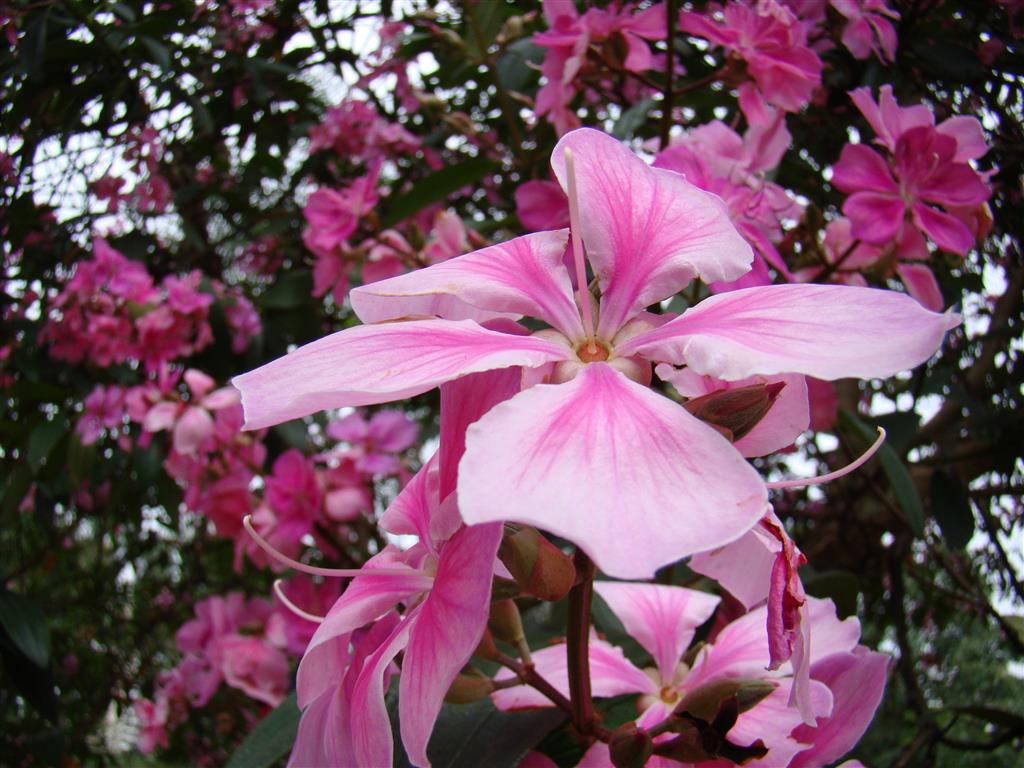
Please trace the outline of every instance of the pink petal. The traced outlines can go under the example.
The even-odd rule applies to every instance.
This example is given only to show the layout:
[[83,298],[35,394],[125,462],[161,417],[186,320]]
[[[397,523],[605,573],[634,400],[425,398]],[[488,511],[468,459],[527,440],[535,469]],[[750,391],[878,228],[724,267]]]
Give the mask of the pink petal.
[[922,203],[915,203],[912,207],[915,224],[938,246],[942,249],[961,256],[966,255],[975,242],[975,237],[964,223],[954,216]]
[[[592,691],[593,696],[600,698],[637,693],[658,694],[659,687],[649,676],[626,659],[621,649],[597,638],[592,632],[589,644]],[[570,696],[568,680],[566,645],[562,644],[541,649],[532,654],[536,671],[566,697]],[[528,686],[520,685],[496,691],[492,694],[492,700],[499,709],[506,710],[554,706],[545,695]],[[508,669],[503,669],[495,676],[495,680],[504,680],[513,677]]]
[[[648,578],[657,568],[694,552],[719,546],[738,537],[760,517],[766,504],[766,492],[760,478],[721,435],[666,398],[630,380],[604,363],[587,364],[575,379],[560,385],[536,385],[494,408],[468,429],[466,453],[459,467],[459,507],[466,522],[517,521],[535,525],[568,538],[586,550],[604,573],[621,578]],[[716,478],[717,488],[710,493],[706,478]]]
[[418,613],[422,607],[417,606],[409,612],[377,650],[366,659],[361,672],[352,690],[350,700],[350,724],[352,744],[357,766],[368,768],[390,768],[393,760],[393,742],[390,719],[386,708],[384,675],[394,658],[406,647]]
[[543,320],[572,338],[581,337],[583,327],[573,299],[570,277],[562,262],[568,235],[565,229],[528,235],[466,254],[432,266],[393,278],[353,289],[350,295],[354,311],[365,322],[377,322],[406,317],[436,315],[450,320],[473,319],[480,321],[495,317],[513,317],[526,315]]
[[187,409],[175,425],[173,432],[173,444],[176,451],[183,454],[192,454],[209,437],[213,434],[214,427],[213,420],[210,415],[204,408],[193,406]]
[[895,194],[868,191],[854,193],[843,203],[842,211],[851,220],[853,237],[872,244],[885,244],[895,239],[903,224],[906,206],[902,198]]
[[697,628],[711,616],[720,601],[718,597],[702,592],[679,587],[654,584],[634,584],[619,582],[597,581],[594,589],[622,622],[627,632],[649,652],[657,664],[663,681],[670,681],[674,678],[677,666],[683,654],[690,644]]
[[455,491],[459,464],[465,451],[466,432],[470,425],[477,421],[495,405],[514,396],[520,389],[522,374],[520,368],[506,368],[464,376],[441,386],[441,428],[439,453],[441,473],[440,482],[440,495],[442,499]]
[[354,327],[312,342],[285,356],[231,380],[240,391],[248,429],[261,428],[326,409],[379,403],[403,399],[429,390],[442,383],[469,373],[515,365],[536,366],[566,357],[566,348],[536,337],[521,337],[490,331],[470,321],[421,320]]
[[872,720],[883,695],[890,657],[859,647],[853,651],[831,655],[816,664],[812,670],[812,677],[828,686],[834,696],[831,716],[818,720],[815,727],[801,725],[792,734],[797,741],[813,743],[811,747],[798,755],[789,768],[812,768],[833,763],[856,745]]
[[183,377],[193,396],[197,399],[201,399],[214,388],[215,382],[212,378],[203,372],[196,369],[187,369],[184,374]]
[[438,455],[436,452],[402,489],[398,495],[381,516],[379,523],[382,529],[395,535],[417,535],[424,544],[432,544],[433,540],[430,527],[431,511],[438,506]]
[[898,263],[896,269],[908,292],[926,308],[933,311],[942,311],[945,305],[945,301],[934,274],[927,265],[915,263]]
[[781,543],[758,525],[733,542],[723,547],[694,555],[688,563],[689,567],[697,573],[714,579],[748,610],[767,599],[770,579],[777,552],[781,551]]
[[[793,756],[805,747],[792,734],[794,728],[802,726],[801,714],[789,704],[792,681],[787,679],[774,681],[779,687],[751,709],[741,714],[729,734],[729,740],[739,744],[749,744],[761,737],[770,753],[760,764],[766,766],[789,766]],[[832,709],[832,697],[828,687],[818,681],[811,681],[808,694],[810,701],[809,706],[813,717],[825,717]],[[755,762],[749,765],[759,765]]]
[[885,160],[874,150],[863,144],[847,144],[843,149],[839,160],[833,168],[832,184],[844,192],[851,193],[866,190],[879,192],[898,193],[899,189]]
[[179,407],[177,403],[166,401],[162,401],[157,403],[146,412],[142,425],[143,430],[147,432],[156,432],[171,428],[176,421]]
[[891,291],[856,287],[806,284],[757,287],[711,296],[667,324],[637,336],[617,348],[616,353],[624,356],[639,353],[649,358],[692,367],[696,372],[728,380],[736,380],[757,374],[798,373],[824,379],[886,377],[924,362],[940,347],[945,332],[960,323],[958,315],[930,313],[908,296]]
[[421,606],[406,649],[400,682],[399,711],[402,739],[411,762],[416,765],[429,765],[426,753],[427,744],[447,691],[480,642],[489,617],[493,565],[502,534],[502,525],[496,523],[460,529],[442,549],[433,588]]
[[524,228],[535,231],[561,229],[567,227],[569,223],[568,201],[565,194],[557,183],[543,180],[532,180],[523,183],[515,190],[516,212]]
[[936,130],[940,133],[954,138],[957,144],[957,150],[953,160],[961,164],[981,157],[989,150],[980,121],[974,116],[954,116],[944,121],[938,125]]
[[649,167],[622,143],[593,129],[579,129],[564,136],[555,147],[551,165],[561,185],[566,188],[565,149],[571,149],[575,158],[583,240],[588,258],[599,280],[602,294],[599,333],[608,339],[637,312],[678,292],[697,276],[708,282],[736,279],[746,272],[753,259],[752,250],[732,226],[726,206],[718,197],[694,187],[676,172]]
[[369,436],[375,450],[386,452],[398,452],[403,451],[412,445],[416,440],[418,433],[418,426],[405,412],[394,410],[382,410],[373,415],[369,423]]
[[[406,577],[376,577],[368,575],[354,578],[340,598],[335,603],[313,636],[300,663],[297,675],[298,705],[303,708],[319,695],[330,682],[333,656],[329,643],[339,636],[345,635],[379,618],[400,602],[430,589],[433,580],[416,574]],[[401,567],[394,550],[389,548],[369,560],[363,567],[368,571],[375,567]]]

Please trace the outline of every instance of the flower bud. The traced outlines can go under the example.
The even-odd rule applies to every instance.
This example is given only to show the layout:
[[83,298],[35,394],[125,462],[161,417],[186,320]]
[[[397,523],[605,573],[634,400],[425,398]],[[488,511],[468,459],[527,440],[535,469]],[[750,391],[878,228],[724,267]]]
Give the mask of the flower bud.
[[629,721],[615,730],[608,742],[611,760],[615,768],[642,768],[653,753],[653,745],[651,737],[646,730],[637,727],[635,722]]
[[761,383],[748,386],[716,391],[687,401],[682,406],[692,414],[715,428],[732,441],[736,441],[749,433],[766,414],[773,404],[784,386],[783,381],[767,384]]
[[711,723],[721,711],[723,703],[735,698],[738,714],[747,711],[764,699],[775,690],[775,684],[768,680],[748,679],[719,679],[690,691],[676,707],[676,712],[684,712]]
[[493,636],[511,645],[516,646],[525,639],[523,627],[518,607],[514,601],[509,598],[492,602],[488,626]]
[[546,601],[557,601],[566,595],[575,582],[575,570],[571,558],[552,544],[534,528],[527,526],[515,526],[509,525],[499,550],[499,557],[524,592]]
[[465,704],[475,702],[488,696],[494,689],[494,684],[491,679],[475,668],[471,668],[469,672],[460,674],[456,677],[445,696],[444,701],[451,704]]

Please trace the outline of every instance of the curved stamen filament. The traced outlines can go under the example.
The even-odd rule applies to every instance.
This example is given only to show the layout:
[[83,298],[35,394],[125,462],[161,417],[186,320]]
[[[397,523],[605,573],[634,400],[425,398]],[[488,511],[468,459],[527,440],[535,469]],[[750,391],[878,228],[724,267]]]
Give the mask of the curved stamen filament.
[[273,589],[276,595],[286,608],[299,617],[318,624],[325,622],[325,617],[320,616],[304,611],[293,603],[283,592],[281,579],[276,579],[273,583]]
[[778,489],[823,484],[842,477],[856,470],[870,459],[880,448],[886,437],[886,431],[881,427],[877,427],[878,438],[861,456],[843,468],[827,474],[810,478],[779,481],[766,483],[768,489]]
[[576,183],[574,157],[571,149],[567,147],[564,154],[570,219],[570,228],[582,323],[589,343],[587,348],[593,353],[597,352],[590,295],[586,273],[584,254],[580,231],[580,217]]
[[327,568],[308,565],[289,557],[276,549],[257,532],[252,523],[252,515],[246,515],[243,520],[243,524],[246,530],[258,546],[273,558],[282,564],[295,570],[309,574],[328,577],[353,578],[357,576],[408,577],[424,576],[432,579],[432,574],[419,570],[408,568],[385,568],[343,569]]

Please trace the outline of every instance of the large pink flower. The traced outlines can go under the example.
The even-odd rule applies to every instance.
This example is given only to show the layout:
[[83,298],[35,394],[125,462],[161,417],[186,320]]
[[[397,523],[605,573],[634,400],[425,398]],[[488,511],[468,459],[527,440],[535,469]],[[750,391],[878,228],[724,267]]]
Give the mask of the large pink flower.
[[[629,578],[649,577],[662,564],[736,540],[762,516],[768,500],[762,480],[723,436],[647,386],[653,362],[663,362],[727,380],[794,372],[823,378],[886,376],[922,362],[935,351],[955,318],[927,312],[906,295],[840,286],[787,285],[746,289],[711,297],[678,317],[645,313],[698,277],[706,281],[735,280],[747,270],[753,256],[718,198],[695,188],[676,172],[649,167],[618,142],[596,131],[582,128],[563,137],[552,156],[555,175],[578,205],[573,235],[581,238],[602,297],[595,313],[586,287],[574,301],[573,278],[563,259],[568,235],[564,230],[528,235],[415,272],[354,290],[351,302],[365,324],[322,339],[234,380],[242,395],[248,428],[257,428],[327,408],[385,402],[415,395],[466,374],[511,366],[527,367],[526,383],[540,382],[493,408],[469,428],[459,472],[459,510],[468,524],[511,520],[539,526],[577,542],[609,574]],[[551,326],[533,334],[509,320],[527,314]],[[586,283],[582,244],[573,247],[578,285]],[[566,154],[575,156],[575,177],[566,167]]]

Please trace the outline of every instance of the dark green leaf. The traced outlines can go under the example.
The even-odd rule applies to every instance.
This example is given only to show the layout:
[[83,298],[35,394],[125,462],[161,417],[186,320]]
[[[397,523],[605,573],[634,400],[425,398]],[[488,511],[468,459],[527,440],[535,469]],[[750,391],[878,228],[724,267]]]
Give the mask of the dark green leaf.
[[283,275],[260,297],[259,302],[263,308],[280,310],[297,308],[312,301],[311,294],[313,286],[312,273],[308,270],[297,270]]
[[471,2],[465,4],[467,29],[464,35],[467,52],[472,59],[479,61],[485,58],[488,48],[494,41],[500,31],[506,14],[507,6],[497,0],[485,0],[481,2]]
[[621,114],[613,127],[612,134],[617,138],[625,140],[632,137],[637,130],[643,126],[651,109],[655,103],[654,99],[648,98],[635,104]]
[[831,598],[835,604],[840,617],[844,617],[856,615],[858,598],[861,588],[860,581],[855,573],[847,571],[833,570],[807,575],[802,579],[807,593],[813,596],[821,598]]
[[[925,518],[922,502],[908,470],[903,461],[891,445],[883,444],[877,454],[892,488],[893,493],[909,527],[918,536],[923,535]],[[861,449],[866,449],[877,437],[875,430],[848,411],[841,410],[839,414],[840,427],[853,434]]]
[[53,450],[64,435],[66,430],[65,425],[61,419],[56,418],[52,420],[43,422],[33,430],[29,438],[27,454],[28,461],[31,467],[38,469]]
[[295,419],[275,426],[271,429],[290,447],[304,451],[308,446],[308,430],[306,424],[300,419]]
[[952,549],[963,549],[974,534],[975,522],[968,498],[960,482],[942,469],[932,472],[929,488],[932,514],[939,526],[948,547]]
[[289,753],[294,742],[300,718],[300,712],[297,707],[295,695],[293,692],[276,708],[265,717],[248,735],[228,761],[225,768],[268,768]]
[[139,39],[144,48],[145,47],[152,61],[163,70],[168,72],[172,70],[173,63],[170,51],[160,42],[147,36],[143,36]]
[[49,629],[42,611],[35,602],[23,596],[6,590],[0,592],[0,625],[16,648],[39,668],[46,668],[49,662],[50,646]]
[[472,158],[455,165],[448,166],[433,173],[417,183],[408,193],[389,199],[386,213],[382,216],[381,226],[385,228],[393,226],[431,204],[444,200],[447,196],[463,187],[474,183],[498,168],[497,164],[485,158]]
[[534,44],[531,38],[523,38],[509,45],[504,54],[496,61],[495,72],[501,84],[506,90],[515,91],[521,91],[533,80],[537,79],[538,75],[537,71],[531,64],[539,65],[543,61],[544,55],[544,49]]
[[[566,715],[556,708],[514,712],[503,712],[496,709],[488,698],[468,705],[444,705],[438,718],[427,751],[432,764],[449,768],[515,768],[526,754],[549,732],[564,722]],[[396,734],[395,768],[404,768],[411,765]],[[398,726],[397,695],[388,696],[392,725]]]

